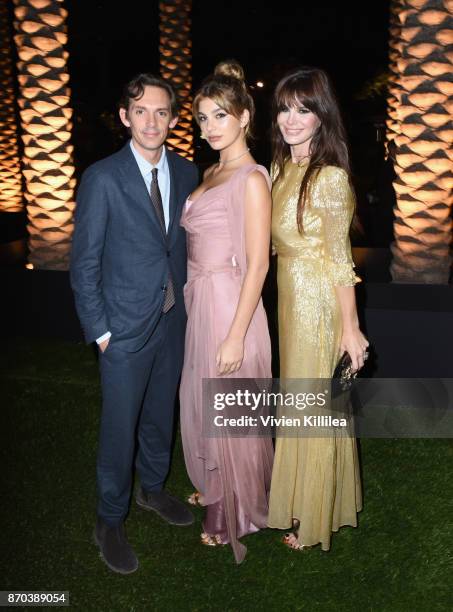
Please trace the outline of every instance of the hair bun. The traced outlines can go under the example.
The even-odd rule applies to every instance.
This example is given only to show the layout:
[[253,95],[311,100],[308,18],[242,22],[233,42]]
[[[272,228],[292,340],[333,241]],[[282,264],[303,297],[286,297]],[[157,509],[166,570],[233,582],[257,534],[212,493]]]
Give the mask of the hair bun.
[[235,60],[228,60],[220,62],[216,66],[214,72],[215,75],[222,76],[232,77],[237,79],[245,83],[245,74],[243,69],[241,65]]

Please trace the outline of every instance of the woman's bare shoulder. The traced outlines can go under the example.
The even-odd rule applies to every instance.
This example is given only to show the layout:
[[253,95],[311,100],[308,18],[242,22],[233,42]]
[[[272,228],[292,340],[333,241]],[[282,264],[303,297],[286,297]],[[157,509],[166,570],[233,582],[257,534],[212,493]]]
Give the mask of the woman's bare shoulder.
[[271,180],[268,172],[266,168],[259,164],[255,164],[250,170],[247,174],[246,179],[247,183],[246,184],[248,189],[257,189],[261,188],[266,187],[267,190],[270,190],[271,184]]

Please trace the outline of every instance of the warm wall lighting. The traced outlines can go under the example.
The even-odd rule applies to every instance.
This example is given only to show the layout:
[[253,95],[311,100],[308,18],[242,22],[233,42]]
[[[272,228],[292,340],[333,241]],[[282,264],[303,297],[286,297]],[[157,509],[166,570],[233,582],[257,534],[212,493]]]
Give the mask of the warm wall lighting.
[[192,160],[194,155],[193,142],[192,113],[192,73],[191,50],[192,44],[190,31],[191,25],[190,15],[192,6],[191,0],[166,0],[159,2],[160,18],[160,69],[162,77],[170,81],[177,93],[180,104],[179,122],[176,127],[171,133],[167,142],[172,148],[185,157]]
[[453,156],[451,145],[453,138],[452,107],[453,85],[451,81],[451,48],[453,37],[450,0],[392,0],[392,12],[390,32],[390,66],[391,78],[388,101],[387,139],[396,143],[395,168],[397,176],[394,186],[397,198],[394,227],[395,241],[392,246],[393,258],[391,266],[392,279],[396,282],[423,283],[448,283],[451,264],[452,221],[450,216],[452,201],[453,173]]
[[402,10],[403,0],[391,0],[390,22],[389,35],[389,70],[390,76],[388,85],[387,106],[387,118],[386,122],[387,130],[387,142],[395,138],[399,133],[399,122],[397,114],[397,109],[399,105],[400,89],[401,91],[398,63],[402,54],[401,25],[399,15]]
[[70,143],[72,126],[72,110],[69,106],[70,91],[67,85],[69,78],[66,67],[68,54],[63,48],[67,41],[66,26],[67,11],[63,7],[63,0],[14,0],[16,40],[18,58],[19,103],[24,142],[23,172],[26,183],[25,197],[27,201],[30,261],[34,268],[57,270],[66,270],[68,266],[73,226],[74,194],[75,183],[72,156],[73,148]]
[[6,2],[0,2],[0,9],[0,212],[19,212],[23,210],[22,197],[22,181],[18,145],[17,126],[16,121],[13,70],[13,64],[11,56],[11,39],[9,25],[8,6]]

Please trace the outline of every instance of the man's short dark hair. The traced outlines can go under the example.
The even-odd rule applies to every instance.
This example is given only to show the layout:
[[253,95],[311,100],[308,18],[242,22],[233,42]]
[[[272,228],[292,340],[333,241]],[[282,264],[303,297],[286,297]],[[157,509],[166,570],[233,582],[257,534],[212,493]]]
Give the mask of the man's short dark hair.
[[146,86],[158,87],[164,89],[169,94],[171,113],[172,117],[176,117],[178,114],[178,103],[175,91],[171,85],[163,79],[155,76],[149,73],[142,73],[135,76],[125,87],[119,103],[119,108],[123,108],[127,111],[133,99],[138,99],[142,97]]

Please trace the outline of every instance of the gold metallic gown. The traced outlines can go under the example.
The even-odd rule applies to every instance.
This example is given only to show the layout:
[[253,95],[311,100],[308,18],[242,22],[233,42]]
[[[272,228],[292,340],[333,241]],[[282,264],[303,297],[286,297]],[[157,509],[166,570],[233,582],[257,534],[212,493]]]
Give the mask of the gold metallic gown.
[[[330,378],[338,361],[342,330],[341,310],[335,291],[335,286],[353,286],[359,279],[354,275],[349,236],[349,230],[354,208],[354,200],[346,172],[335,166],[323,167],[314,182],[303,215],[303,235],[298,232],[296,216],[300,185],[306,169],[288,160],[283,178],[274,177],[273,198],[272,237],[278,256],[278,299],[280,370],[280,378]],[[357,512],[361,510],[362,503],[356,439],[349,437],[337,437],[333,435],[327,438],[305,437],[278,437],[272,478],[268,525],[273,528],[290,528],[294,517],[300,521],[298,542],[308,546],[320,543],[323,550],[329,550],[332,531],[336,531],[343,525],[357,526]]]

